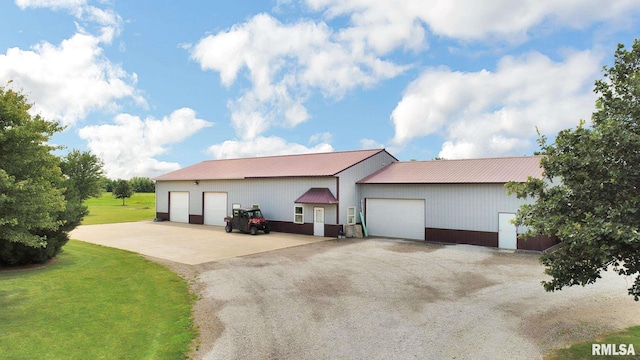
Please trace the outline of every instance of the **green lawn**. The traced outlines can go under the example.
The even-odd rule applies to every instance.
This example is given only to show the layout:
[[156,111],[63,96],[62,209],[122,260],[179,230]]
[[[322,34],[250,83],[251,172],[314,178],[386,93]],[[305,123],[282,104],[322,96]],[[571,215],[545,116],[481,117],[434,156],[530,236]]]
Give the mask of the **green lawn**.
[[84,218],[82,224],[85,225],[130,222],[145,220],[153,220],[155,217],[155,193],[135,193],[131,198],[125,199],[125,206],[122,206],[122,199],[117,199],[110,193],[105,192],[100,198],[89,198],[85,203],[89,208],[90,214]]
[[[621,359],[638,359],[640,355],[640,326],[635,326],[621,331],[608,334],[602,337],[585,342],[575,344],[568,348],[556,350],[549,354],[549,355],[544,358],[548,360],[565,359],[608,359],[612,358]],[[615,344],[617,345],[624,344],[627,349],[629,344],[633,344],[636,356],[592,356],[592,344]]]
[[184,359],[188,354],[191,342],[197,336],[190,311],[194,300],[185,281],[165,267],[148,261],[136,254],[72,240],[66,246],[56,262],[41,269],[0,272],[0,359]]

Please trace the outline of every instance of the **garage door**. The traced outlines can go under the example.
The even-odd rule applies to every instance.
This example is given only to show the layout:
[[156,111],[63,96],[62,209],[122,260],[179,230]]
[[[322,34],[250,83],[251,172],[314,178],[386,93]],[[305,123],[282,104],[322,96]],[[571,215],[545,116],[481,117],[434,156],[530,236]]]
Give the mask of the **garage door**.
[[425,204],[424,200],[393,199],[366,199],[366,224],[369,235],[423,240],[425,239]]
[[189,192],[170,192],[170,199],[169,220],[173,222],[178,222],[189,223]]
[[224,218],[227,214],[227,193],[208,192],[204,194],[204,224],[211,225],[218,225],[223,226],[225,225]]

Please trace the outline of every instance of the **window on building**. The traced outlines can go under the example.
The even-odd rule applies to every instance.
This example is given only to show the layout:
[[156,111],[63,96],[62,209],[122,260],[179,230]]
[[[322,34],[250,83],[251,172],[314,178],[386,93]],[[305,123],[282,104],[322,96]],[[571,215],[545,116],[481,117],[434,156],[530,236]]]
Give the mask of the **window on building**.
[[294,208],[294,223],[301,224],[305,223],[304,222],[303,206],[299,205],[296,205]]
[[356,208],[352,206],[347,208],[347,223],[348,225],[352,225],[356,223]]
[[241,204],[235,203],[232,204],[232,209],[237,209],[241,208]]
[[252,204],[252,208],[255,209],[259,209],[260,207],[260,205],[258,204]]

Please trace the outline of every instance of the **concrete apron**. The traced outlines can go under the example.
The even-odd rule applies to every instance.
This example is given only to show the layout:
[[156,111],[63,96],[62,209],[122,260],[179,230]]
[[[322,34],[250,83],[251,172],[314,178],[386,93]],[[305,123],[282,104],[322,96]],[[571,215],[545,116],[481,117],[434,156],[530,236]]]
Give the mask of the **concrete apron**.
[[91,243],[130,251],[189,265],[193,265],[264,252],[328,240],[333,238],[283,233],[275,233],[265,234],[261,231],[255,236],[241,233],[235,230],[231,233],[225,233],[224,227],[218,226],[199,225],[165,222],[142,221],[138,222],[80,226],[70,233],[71,238]]

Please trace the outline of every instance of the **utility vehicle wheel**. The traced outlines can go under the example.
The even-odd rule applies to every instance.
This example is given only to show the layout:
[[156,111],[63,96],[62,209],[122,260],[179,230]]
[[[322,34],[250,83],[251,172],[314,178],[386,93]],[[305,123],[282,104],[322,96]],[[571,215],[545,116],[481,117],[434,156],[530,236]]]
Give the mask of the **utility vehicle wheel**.
[[250,234],[252,235],[256,235],[257,233],[257,228],[254,226],[253,225],[250,229]]
[[232,227],[230,223],[227,223],[225,227],[225,231],[228,233],[232,232]]
[[265,227],[264,232],[265,234],[269,234],[270,233],[270,229],[266,228]]

